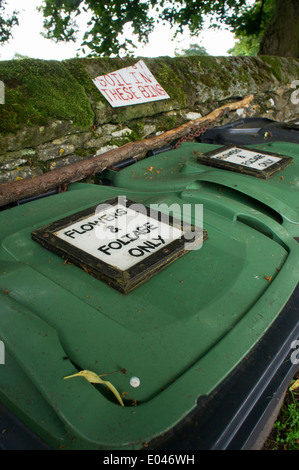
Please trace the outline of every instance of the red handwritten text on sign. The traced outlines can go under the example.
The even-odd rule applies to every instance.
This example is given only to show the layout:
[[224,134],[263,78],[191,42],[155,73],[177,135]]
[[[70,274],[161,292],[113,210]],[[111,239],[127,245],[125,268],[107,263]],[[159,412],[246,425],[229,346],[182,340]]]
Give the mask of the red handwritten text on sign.
[[170,97],[154,77],[143,61],[139,60],[134,66],[127,67],[103,76],[96,77],[93,82],[108,101],[112,107],[117,107],[166,99]]

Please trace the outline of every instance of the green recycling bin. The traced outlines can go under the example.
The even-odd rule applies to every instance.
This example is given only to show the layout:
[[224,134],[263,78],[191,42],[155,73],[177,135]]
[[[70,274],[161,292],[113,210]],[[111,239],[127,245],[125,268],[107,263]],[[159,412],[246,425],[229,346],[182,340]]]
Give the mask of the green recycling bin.
[[164,192],[175,190],[184,192],[184,198],[196,199],[200,198],[203,204],[213,205],[215,210],[224,211],[239,211],[234,206],[241,204],[240,208],[247,206],[254,210],[260,211],[286,228],[295,237],[299,235],[298,189],[299,175],[299,144],[287,142],[271,142],[262,144],[244,146],[228,145],[224,146],[204,143],[184,143],[177,149],[157,154],[119,171],[111,169],[105,170],[101,176],[102,180],[120,188],[129,188],[153,192],[163,188]]
[[[293,195],[296,181],[289,172],[296,167],[295,154],[291,164],[269,181],[200,164],[198,152],[212,147],[185,143],[180,149],[142,161],[120,172],[110,173],[114,185],[106,186],[79,183],[70,185],[68,191],[33,201],[0,212],[0,338],[4,353],[0,367],[0,422],[14,422],[15,433],[2,432],[0,441],[3,448],[28,448],[116,450],[250,448],[258,430],[255,425],[246,433],[238,434],[257,411],[260,401],[271,394],[272,379],[282,374],[281,383],[286,384],[296,369],[294,341],[298,338],[298,306],[294,309],[294,299],[298,297],[298,231]],[[105,383],[90,382],[85,372],[101,380]],[[267,399],[266,410],[272,402]]]

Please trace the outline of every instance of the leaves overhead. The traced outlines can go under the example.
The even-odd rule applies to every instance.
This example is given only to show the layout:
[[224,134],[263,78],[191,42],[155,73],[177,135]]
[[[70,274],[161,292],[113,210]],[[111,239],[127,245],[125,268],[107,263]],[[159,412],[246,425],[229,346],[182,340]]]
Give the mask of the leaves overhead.
[[[147,44],[151,33],[159,23],[168,24],[173,30],[173,38],[188,31],[194,37],[199,36],[207,18],[211,28],[225,27],[235,33],[237,41],[236,48],[231,50],[232,54],[256,55],[257,54],[279,55],[287,57],[298,57],[299,49],[298,10],[298,0],[183,0],[60,0],[41,0],[39,10],[44,14],[44,37],[58,41],[74,41],[78,39],[78,33],[83,31],[82,51],[86,56],[85,47],[89,48],[88,56],[109,56],[125,54],[129,55],[133,54],[136,43]],[[16,11],[10,15],[5,15],[6,0],[0,0],[0,44],[10,40],[12,27],[18,23]],[[84,20],[78,25],[80,19]]]
[[[127,33],[130,29],[136,39],[143,44],[148,43],[150,34],[158,23],[168,23],[174,30],[174,37],[188,29],[191,35],[195,36],[199,34],[207,17],[212,18],[211,27],[219,27],[219,22],[234,29],[239,28],[243,25],[244,15],[250,15],[252,7],[247,5],[247,0],[178,0],[174,1],[162,0],[112,0],[108,1],[90,0],[44,0],[40,8],[45,17],[44,24],[46,31],[45,36],[60,41],[74,41],[78,32],[76,21],[80,14],[89,12],[89,19],[83,39],[82,46],[87,46],[91,51],[91,55],[105,56],[112,55],[119,55],[121,50],[128,54],[132,53],[136,46],[132,39],[128,39]],[[266,0],[272,2],[276,0]]]
[[88,46],[92,52],[98,55],[104,55],[118,54],[120,49],[128,53],[134,46],[133,42],[127,38],[121,41],[120,36],[123,32],[126,25],[131,26],[133,33],[140,42],[147,42],[149,34],[154,30],[155,21],[149,14],[151,7],[156,5],[157,1],[154,0],[150,2],[146,1],[130,0],[125,2],[118,0],[109,1],[81,0],[45,0],[40,10],[42,10],[45,18],[44,25],[47,31],[45,36],[60,41],[75,41],[78,30],[76,23],[76,18],[84,12],[90,12],[90,18],[83,39],[82,46]]
[[5,8],[7,4],[5,0],[0,0],[0,44],[6,42],[11,38],[12,34],[12,29],[14,25],[18,25],[18,21],[17,14],[18,12],[14,11],[10,16],[6,14],[5,13]]
[[239,17],[232,18],[231,25],[234,31],[237,41],[234,47],[228,51],[233,55],[257,55],[259,51],[261,41],[269,22],[274,14],[275,8],[275,2],[272,0],[257,0],[250,9],[244,11],[244,13]]

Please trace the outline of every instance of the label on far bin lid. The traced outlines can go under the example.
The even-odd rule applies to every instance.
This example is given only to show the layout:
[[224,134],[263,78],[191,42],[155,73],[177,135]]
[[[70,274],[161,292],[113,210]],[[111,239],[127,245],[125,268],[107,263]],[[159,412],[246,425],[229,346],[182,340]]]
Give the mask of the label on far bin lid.
[[239,146],[225,146],[215,150],[198,156],[198,162],[203,164],[241,173],[266,179],[270,177],[277,172],[283,169],[292,162],[293,158],[275,154],[265,151],[261,151],[257,149],[250,149]]
[[79,266],[85,271],[98,278],[125,294],[150,278],[164,267],[191,249],[200,245],[206,237],[206,232],[158,211],[130,201],[123,197],[119,197],[102,203],[38,229],[32,232],[32,238],[47,248]]

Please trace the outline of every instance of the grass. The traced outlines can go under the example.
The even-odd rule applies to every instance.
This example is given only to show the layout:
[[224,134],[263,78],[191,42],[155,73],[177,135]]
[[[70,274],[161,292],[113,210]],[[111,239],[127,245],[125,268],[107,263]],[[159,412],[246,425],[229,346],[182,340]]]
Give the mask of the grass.
[[[276,421],[272,430],[262,450],[299,450],[299,388],[292,391],[288,389],[282,406]],[[299,379],[299,373],[298,371],[290,385],[291,386],[295,381]]]

